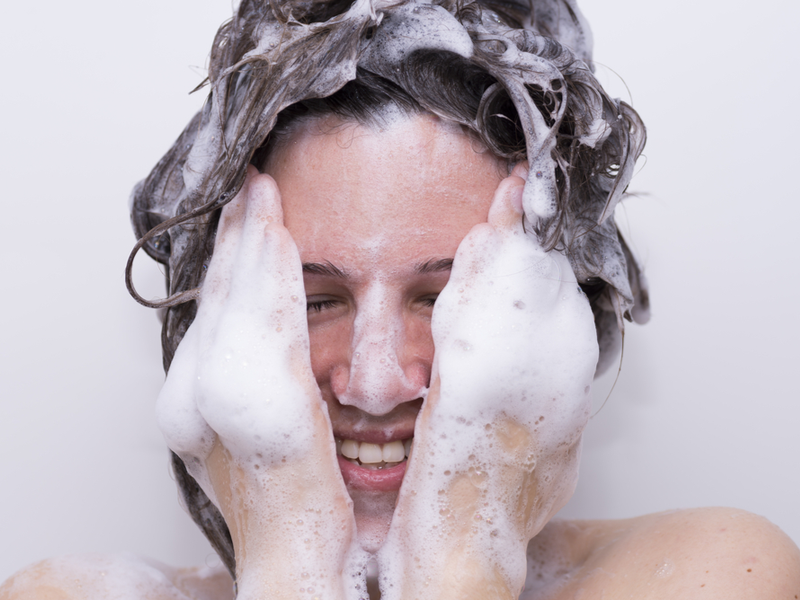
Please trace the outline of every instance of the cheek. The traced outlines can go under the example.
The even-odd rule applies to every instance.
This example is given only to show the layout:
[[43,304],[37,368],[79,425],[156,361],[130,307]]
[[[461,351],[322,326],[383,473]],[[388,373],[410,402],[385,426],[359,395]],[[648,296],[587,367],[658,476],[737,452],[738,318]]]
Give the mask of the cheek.
[[432,362],[434,353],[434,347],[431,329],[430,317],[412,316],[405,319],[405,351],[407,358],[415,362],[427,364],[429,369]]
[[350,362],[352,330],[352,323],[344,318],[332,323],[327,324],[323,327],[309,327],[309,335],[311,362],[312,370],[318,385],[323,390],[330,386],[331,378],[336,375],[336,369],[346,369]]

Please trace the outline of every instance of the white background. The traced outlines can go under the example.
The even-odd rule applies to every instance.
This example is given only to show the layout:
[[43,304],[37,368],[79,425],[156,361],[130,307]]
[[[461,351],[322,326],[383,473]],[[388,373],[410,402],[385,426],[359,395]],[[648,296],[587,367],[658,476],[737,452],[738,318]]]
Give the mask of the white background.
[[[148,173],[202,102],[202,94],[186,95],[201,79],[212,35],[231,10],[224,0],[55,1],[2,3],[2,117],[0,293],[0,580],[37,558],[75,552],[131,550],[178,566],[214,562],[210,548],[179,507],[165,449],[152,412],[161,381],[159,327],[154,313],[135,304],[124,291],[123,267],[133,239],[127,218],[127,197],[133,184]],[[678,0],[666,4],[635,0],[585,0],[582,6],[595,31],[595,60],[614,69],[633,92],[633,103],[649,127],[647,158],[630,188],[642,193],[617,215],[648,270],[653,298],[653,322],[627,331],[624,369],[614,392],[587,432],[581,483],[565,515],[616,518],[675,508],[711,505],[737,506],[768,517],[800,543],[799,395],[795,378],[800,364],[796,238],[800,220],[797,186],[799,126],[796,33],[800,12],[796,3]],[[144,260],[136,278],[147,295],[161,294],[159,272]],[[628,94],[612,71],[598,68],[616,95]],[[598,386],[598,408],[612,382],[606,377]]]

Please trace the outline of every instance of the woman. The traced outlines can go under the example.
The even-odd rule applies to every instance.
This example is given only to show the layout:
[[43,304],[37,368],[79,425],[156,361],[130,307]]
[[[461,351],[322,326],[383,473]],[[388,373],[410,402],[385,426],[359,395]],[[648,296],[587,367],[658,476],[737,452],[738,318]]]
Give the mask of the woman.
[[[725,513],[658,515],[624,523],[554,524],[541,529],[571,493],[590,380],[598,364],[589,302],[600,343],[600,369],[614,355],[615,329],[638,298],[642,316],[647,300],[634,263],[608,218],[641,149],[643,134],[635,113],[603,96],[587,69],[570,52],[537,35],[511,32],[488,10],[460,6],[458,20],[439,7],[408,5],[371,13],[372,7],[355,4],[344,17],[294,13],[299,22],[333,21],[323,26],[276,28],[254,5],[244,4],[219,41],[211,75],[215,97],[136,195],[135,221],[140,234],[178,213],[141,239],[152,256],[170,261],[172,306],[165,322],[165,361],[172,364],[161,402],[160,421],[172,448],[188,505],[235,574],[241,597],[308,595],[355,597],[364,593],[364,564],[376,553],[384,597],[516,597],[526,580],[525,547],[529,538],[526,592],[533,597],[572,597],[581,589],[593,596],[650,586],[657,597],[693,584],[682,563],[726,549],[695,587],[754,585],[765,596],[796,587],[797,549],[750,517],[736,514],[739,530],[723,539],[698,540],[735,516]],[[588,59],[577,15],[560,22],[543,7],[539,28],[560,35]],[[164,230],[217,208],[236,195],[222,213],[210,262],[215,220]],[[299,325],[300,261],[304,263],[309,338]],[[251,52],[250,31],[264,56],[220,78],[221,71]],[[303,63],[304,73],[291,72],[299,57],[333,57],[335,67]],[[414,461],[393,454],[414,432]],[[262,366],[253,379],[248,365],[277,365],[266,382]],[[398,462],[377,475],[365,466]],[[340,444],[338,462],[346,489],[334,463],[334,437]],[[191,330],[194,303],[201,280],[200,307]],[[759,567],[738,570],[745,553]],[[301,102],[309,90],[330,100]],[[431,333],[431,307],[441,291]],[[370,456],[379,442],[382,462]],[[353,54],[352,39],[367,47]],[[489,386],[483,371],[493,362]],[[269,448],[282,432],[282,447]],[[320,392],[331,421],[318,403]]]

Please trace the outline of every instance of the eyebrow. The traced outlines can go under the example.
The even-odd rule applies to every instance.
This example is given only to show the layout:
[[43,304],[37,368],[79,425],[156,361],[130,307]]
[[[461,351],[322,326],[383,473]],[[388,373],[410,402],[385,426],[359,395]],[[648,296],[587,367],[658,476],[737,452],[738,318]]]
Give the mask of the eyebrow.
[[328,261],[324,263],[302,263],[302,269],[304,273],[322,275],[343,279],[348,278],[348,274]]
[[416,266],[415,271],[419,275],[447,271],[451,270],[453,262],[453,258],[446,258],[448,259],[430,260]]
[[[347,279],[350,274],[327,261],[324,263],[315,263],[311,262],[302,264],[302,269],[304,273],[327,276],[342,279]],[[414,270],[416,274],[422,275],[447,271],[451,270],[454,259],[448,258],[447,259],[429,260],[416,266]]]

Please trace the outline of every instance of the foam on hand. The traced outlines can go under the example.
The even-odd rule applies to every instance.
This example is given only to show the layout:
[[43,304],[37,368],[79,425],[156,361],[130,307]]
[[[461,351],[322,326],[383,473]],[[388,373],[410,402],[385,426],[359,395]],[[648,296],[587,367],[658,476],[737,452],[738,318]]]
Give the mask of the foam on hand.
[[297,248],[281,223],[280,200],[273,180],[252,170],[241,193],[226,207],[220,220],[214,254],[205,280],[198,313],[176,353],[166,383],[158,399],[158,420],[168,444],[184,461],[191,473],[226,518],[236,549],[238,597],[244,599],[275,595],[293,587],[300,593],[329,598],[361,598],[365,592],[365,555],[357,548],[351,503],[338,470],[330,422],[311,369],[302,272]]
[[[309,423],[307,402],[303,402],[313,381],[308,354],[308,336],[305,321],[305,303],[299,259],[295,248],[281,244],[280,233],[265,231],[266,219],[254,212],[249,217],[262,225],[238,232],[228,223],[245,219],[243,201],[232,205],[220,228],[220,238],[208,271],[197,315],[177,351],[157,404],[159,424],[171,449],[184,458],[192,475],[202,483],[208,480],[204,465],[217,441],[221,442],[234,458],[255,468],[275,466],[290,454],[307,452],[314,432]],[[214,489],[204,486],[204,491],[214,499]]]
[[[416,427],[414,447],[389,538],[380,555],[382,589],[389,600],[410,594],[420,598],[439,598],[451,572],[464,572],[464,566],[474,560],[477,570],[489,563],[497,578],[519,591],[526,574],[526,544],[570,497],[576,485],[581,436],[591,408],[591,384],[599,354],[592,312],[566,257],[559,251],[544,252],[534,236],[522,231],[521,216],[515,221],[497,213],[494,205],[489,225],[477,225],[459,246],[449,283],[438,298],[431,327],[436,350],[431,392]],[[441,574],[423,590],[403,588],[413,570]]]

